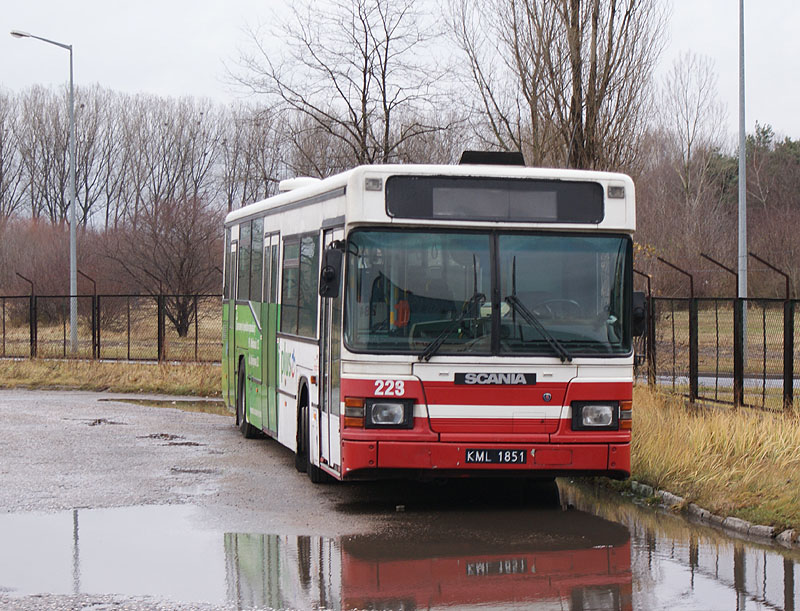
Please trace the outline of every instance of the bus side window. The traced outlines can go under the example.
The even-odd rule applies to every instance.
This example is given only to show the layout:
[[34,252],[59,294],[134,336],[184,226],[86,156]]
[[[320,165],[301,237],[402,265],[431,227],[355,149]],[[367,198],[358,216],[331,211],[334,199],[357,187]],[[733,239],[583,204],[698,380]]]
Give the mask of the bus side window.
[[249,300],[250,278],[251,228],[251,222],[245,222],[240,225],[239,234],[239,260],[238,281],[237,283],[238,289],[237,300]]
[[318,296],[319,266],[319,235],[303,236],[301,241],[300,254],[300,270],[298,304],[298,334],[305,337],[316,337]]
[[230,274],[229,263],[231,256],[231,230],[229,226],[225,231],[225,241],[223,257],[223,299],[226,300],[230,299]]
[[281,332],[293,334],[297,334],[298,310],[297,306],[299,289],[300,255],[300,242],[296,240],[284,240],[283,251],[280,328]]
[[251,235],[252,239],[251,256],[250,287],[250,294],[249,299],[256,302],[260,302],[262,298],[262,272],[263,250],[263,219],[257,219],[252,222],[252,230]]
[[278,254],[278,241],[279,237],[277,234],[272,238],[271,247],[271,260],[270,283],[270,303],[277,303],[278,287],[278,267],[279,263]]

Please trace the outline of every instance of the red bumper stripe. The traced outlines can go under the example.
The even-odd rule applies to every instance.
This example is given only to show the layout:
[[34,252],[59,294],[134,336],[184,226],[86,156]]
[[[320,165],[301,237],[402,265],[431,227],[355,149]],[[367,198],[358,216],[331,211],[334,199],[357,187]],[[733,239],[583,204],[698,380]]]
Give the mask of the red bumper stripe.
[[[392,441],[366,442],[344,441],[342,451],[343,463],[346,475],[360,469],[376,468],[423,469],[511,470],[515,471],[556,469],[600,471],[609,469],[629,472],[630,466],[629,444],[539,444],[521,443],[507,444],[398,442]],[[491,464],[465,463],[466,449],[495,449],[500,447],[511,449],[525,449],[526,455],[526,464]]]

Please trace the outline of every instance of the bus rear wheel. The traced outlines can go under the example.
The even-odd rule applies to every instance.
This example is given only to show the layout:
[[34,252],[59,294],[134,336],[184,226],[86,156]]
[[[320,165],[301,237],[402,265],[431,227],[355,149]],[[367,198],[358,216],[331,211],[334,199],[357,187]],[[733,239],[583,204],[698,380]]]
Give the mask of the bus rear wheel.
[[244,437],[248,439],[252,439],[257,437],[259,431],[247,421],[246,412],[245,381],[244,368],[240,365],[238,380],[238,387],[236,400],[237,402],[237,423],[240,430]]

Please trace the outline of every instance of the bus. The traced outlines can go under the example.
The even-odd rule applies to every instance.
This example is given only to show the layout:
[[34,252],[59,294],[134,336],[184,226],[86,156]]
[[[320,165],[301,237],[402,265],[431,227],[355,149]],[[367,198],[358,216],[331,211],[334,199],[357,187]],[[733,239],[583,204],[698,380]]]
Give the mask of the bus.
[[568,474],[628,477],[632,420],[633,336],[643,331],[644,297],[632,291],[632,234],[635,228],[634,184],[627,175],[594,171],[542,169],[509,164],[508,157],[465,153],[459,165],[374,165],[357,167],[323,180],[303,177],[282,181],[279,194],[231,212],[225,218],[222,395],[244,437],[268,436],[295,452],[295,467],[316,482],[326,479],[439,478],[494,475],[551,478]]

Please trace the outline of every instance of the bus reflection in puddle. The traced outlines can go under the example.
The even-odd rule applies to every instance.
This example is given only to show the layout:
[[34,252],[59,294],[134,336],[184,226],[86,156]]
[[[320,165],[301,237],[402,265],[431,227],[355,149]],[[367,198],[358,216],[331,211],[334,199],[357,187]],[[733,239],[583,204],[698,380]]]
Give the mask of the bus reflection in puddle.
[[411,609],[498,608],[546,608],[580,610],[591,609],[631,609],[632,578],[629,533],[625,527],[579,511],[559,512],[505,512],[505,518],[526,517],[524,528],[467,530],[454,537],[425,537],[409,532],[330,539],[319,537],[240,534],[225,534],[225,546],[229,600],[243,606],[345,609],[379,609],[402,611]]

